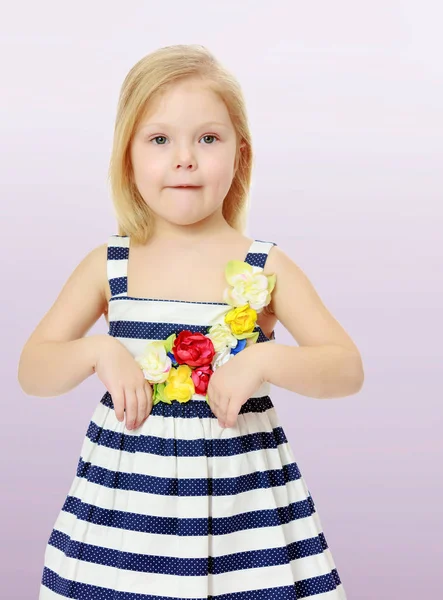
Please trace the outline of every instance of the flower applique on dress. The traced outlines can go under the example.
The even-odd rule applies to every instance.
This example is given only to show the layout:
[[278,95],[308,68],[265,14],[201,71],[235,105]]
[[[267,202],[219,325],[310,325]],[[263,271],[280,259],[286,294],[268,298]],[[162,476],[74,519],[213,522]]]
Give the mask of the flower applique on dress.
[[173,399],[181,403],[188,402],[194,394],[205,395],[208,403],[207,389],[211,375],[220,367],[248,345],[256,343],[259,335],[255,330],[258,315],[270,302],[276,279],[276,274],[264,275],[264,269],[239,260],[231,260],[227,264],[224,274],[229,285],[224,292],[223,299],[225,303],[231,306],[218,322],[208,327],[205,334],[186,330],[171,334],[166,340],[149,342],[141,355],[137,356],[136,360],[143,372],[145,378],[153,387],[153,405],[161,401],[171,405]]

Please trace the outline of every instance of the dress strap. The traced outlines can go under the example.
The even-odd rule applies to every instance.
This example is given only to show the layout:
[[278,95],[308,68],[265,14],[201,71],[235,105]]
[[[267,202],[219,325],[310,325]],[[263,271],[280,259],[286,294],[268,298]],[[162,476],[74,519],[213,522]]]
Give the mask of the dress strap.
[[127,296],[127,272],[129,253],[129,236],[122,236],[115,234],[108,237],[107,258],[107,275],[112,297],[119,296]]
[[254,240],[252,243],[244,261],[252,266],[256,266],[262,268],[264,268],[269,252],[273,246],[277,245],[275,242],[258,240]]
[[[131,237],[114,234],[108,238],[107,257],[107,275],[112,297],[122,297],[127,296],[127,291],[128,285],[127,278],[130,238]],[[252,266],[264,268],[269,252],[273,246],[278,245],[274,242],[258,240],[253,240],[244,261]]]

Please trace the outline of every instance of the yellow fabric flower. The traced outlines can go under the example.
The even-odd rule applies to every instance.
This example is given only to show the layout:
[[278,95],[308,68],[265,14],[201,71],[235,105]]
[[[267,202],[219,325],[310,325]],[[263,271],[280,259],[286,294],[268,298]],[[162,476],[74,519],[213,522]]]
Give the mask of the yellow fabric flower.
[[169,373],[169,377],[163,390],[163,397],[167,400],[177,400],[182,403],[189,401],[195,392],[194,384],[191,376],[192,370],[188,365],[181,365],[176,368],[172,367]]
[[261,267],[252,266],[248,263],[236,260],[232,260],[227,263],[225,274],[227,280],[231,287],[226,288],[224,295],[224,301],[233,306],[238,307],[247,304],[252,308],[259,312],[271,302],[271,293],[275,287],[276,275],[265,275]]
[[230,327],[233,333],[239,340],[249,336],[247,335],[252,333],[255,327],[257,318],[257,312],[247,304],[230,310],[225,316],[225,321]]

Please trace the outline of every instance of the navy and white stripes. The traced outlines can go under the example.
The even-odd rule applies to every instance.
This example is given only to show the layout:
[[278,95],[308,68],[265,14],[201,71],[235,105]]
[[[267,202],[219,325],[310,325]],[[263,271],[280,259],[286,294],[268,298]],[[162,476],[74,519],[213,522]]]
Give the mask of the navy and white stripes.
[[[81,600],[297,600],[346,600],[346,596],[325,537],[314,502],[296,462],[266,385],[242,405],[235,427],[222,429],[207,403],[195,394],[188,403],[156,404],[147,420],[136,430],[128,430],[116,419],[111,395],[106,391],[94,411],[82,445],[76,474],[47,544],[39,599],[74,598]],[[184,328],[202,332],[226,311],[227,304],[131,298],[127,296],[127,269],[129,238],[111,235],[108,253],[108,273],[112,294],[109,306],[109,333],[119,339],[134,356],[152,339],[164,339],[173,332]],[[247,257],[248,263],[263,267],[272,243],[255,240]],[[261,331],[258,343],[268,340]]]

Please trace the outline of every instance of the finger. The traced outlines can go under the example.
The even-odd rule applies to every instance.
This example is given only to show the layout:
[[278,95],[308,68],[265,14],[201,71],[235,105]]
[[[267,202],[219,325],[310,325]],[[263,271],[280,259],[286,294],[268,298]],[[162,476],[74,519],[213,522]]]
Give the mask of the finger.
[[238,415],[239,411],[239,407],[238,403],[235,399],[231,398],[228,405],[226,414],[225,423],[225,427],[232,427],[235,425]]
[[218,394],[214,391],[213,390],[212,395],[209,396],[209,402],[212,413],[217,417],[218,417],[219,409],[219,398]]
[[148,402],[146,394],[145,386],[136,389],[136,395],[138,407],[137,412],[137,419],[134,428],[138,428],[142,424],[146,417],[147,407]]
[[125,406],[123,388],[119,389],[115,389],[110,392],[114,408],[115,415],[119,422],[123,422],[124,418],[124,410]]
[[148,417],[152,410],[153,402],[153,389],[150,383],[146,381],[145,384],[145,391],[147,402],[146,414],[146,418]]
[[137,418],[138,406],[137,397],[134,389],[127,388],[125,391],[126,420],[126,428],[129,430],[133,429]]
[[215,398],[215,395],[211,386],[211,383],[209,383],[209,384],[206,391],[208,398],[208,403],[213,413],[214,402]]
[[229,398],[225,397],[221,399],[218,415],[218,417],[222,427],[226,427],[227,410],[228,408],[229,402]]

